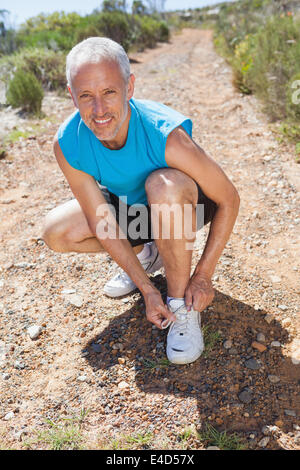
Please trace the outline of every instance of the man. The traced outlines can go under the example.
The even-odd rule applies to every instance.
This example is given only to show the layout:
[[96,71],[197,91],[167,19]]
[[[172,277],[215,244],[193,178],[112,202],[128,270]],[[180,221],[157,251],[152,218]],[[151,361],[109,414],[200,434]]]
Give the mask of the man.
[[[211,302],[214,296],[211,280],[217,262],[231,233],[238,213],[239,197],[235,188],[221,169],[191,138],[192,122],[176,111],[154,101],[133,99],[135,76],[131,74],[128,57],[120,45],[107,38],[90,38],[78,44],[68,53],[66,69],[69,91],[77,110],[60,128],[54,140],[54,151],[57,161],[69,184],[75,198],[53,210],[46,217],[43,239],[51,249],[60,252],[94,253],[106,251],[123,270],[106,284],[103,292],[112,297],[127,294],[138,287],[144,298],[147,319],[159,328],[170,326],[167,338],[167,356],[172,363],[183,364],[195,361],[203,350],[200,314]],[[195,238],[197,220],[196,207],[204,207],[204,223],[211,222],[209,234],[201,257],[191,277],[192,242]],[[164,266],[168,292],[166,306],[159,292],[150,281],[148,274]],[[140,209],[145,216],[141,219],[134,214],[134,209]],[[137,228],[139,221],[141,230],[129,230],[130,225]],[[171,209],[175,207],[183,210],[176,213]],[[187,215],[184,211],[186,207],[192,208]],[[191,229],[183,230],[188,221]],[[178,237],[175,232],[178,228],[182,228]],[[165,229],[169,229],[169,236],[164,236]]]

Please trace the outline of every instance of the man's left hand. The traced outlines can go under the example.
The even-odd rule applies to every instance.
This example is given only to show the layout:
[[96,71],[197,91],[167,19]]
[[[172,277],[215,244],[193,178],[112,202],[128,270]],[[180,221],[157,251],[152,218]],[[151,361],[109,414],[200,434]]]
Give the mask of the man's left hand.
[[197,274],[193,274],[186,288],[185,293],[185,302],[188,309],[192,308],[197,311],[201,312],[211,303],[214,297],[214,289],[212,285],[211,279],[205,275],[199,273]]

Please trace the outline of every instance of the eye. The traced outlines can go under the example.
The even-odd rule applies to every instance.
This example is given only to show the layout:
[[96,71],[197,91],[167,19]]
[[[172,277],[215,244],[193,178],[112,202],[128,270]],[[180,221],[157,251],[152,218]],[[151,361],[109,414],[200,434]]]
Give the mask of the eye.
[[107,94],[113,94],[116,92],[113,90],[108,90],[104,93]]

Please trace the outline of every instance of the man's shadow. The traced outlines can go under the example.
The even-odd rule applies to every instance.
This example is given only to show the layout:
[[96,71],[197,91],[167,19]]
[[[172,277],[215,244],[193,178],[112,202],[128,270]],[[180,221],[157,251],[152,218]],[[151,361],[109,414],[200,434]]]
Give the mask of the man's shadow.
[[[137,300],[132,308],[121,314],[115,316],[101,334],[84,346],[87,360],[94,371],[110,371],[125,366],[127,370],[134,367],[136,387],[146,393],[172,395],[183,397],[194,397],[197,401],[199,423],[208,421],[219,430],[250,432],[261,432],[263,425],[275,425],[285,432],[291,431],[295,418],[293,414],[299,412],[299,403],[296,402],[297,390],[300,380],[299,370],[289,357],[284,357],[281,348],[288,343],[288,332],[274,319],[269,323],[265,318],[267,312],[255,309],[248,305],[216,290],[214,302],[201,314],[206,348],[201,357],[191,365],[176,365],[168,363],[165,351],[167,331],[158,329],[146,320],[144,303],[142,297]],[[265,336],[265,351],[259,351],[252,346],[259,333]],[[166,290],[165,279],[159,274],[151,279],[164,295]],[[116,383],[127,380],[125,371],[124,375],[113,375],[112,380]],[[282,346],[271,346],[272,341],[279,341]],[[130,395],[130,390],[124,390],[125,395]],[[182,415],[187,412],[183,408]]]

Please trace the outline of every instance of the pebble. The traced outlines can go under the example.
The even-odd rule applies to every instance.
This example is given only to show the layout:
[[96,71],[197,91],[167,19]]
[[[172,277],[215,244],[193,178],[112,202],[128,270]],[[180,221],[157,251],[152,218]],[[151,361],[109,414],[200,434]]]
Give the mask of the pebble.
[[260,365],[255,359],[251,358],[251,359],[245,361],[245,366],[248,368],[252,370],[256,370],[260,369],[261,366]]
[[4,420],[8,421],[9,420],[13,418],[14,418],[14,413],[15,412],[11,411],[9,412],[4,416]]
[[263,343],[266,341],[265,335],[262,333],[258,333],[256,338],[258,342]]
[[269,325],[273,320],[274,319],[273,315],[269,314],[267,314],[264,318],[264,319]]
[[129,386],[129,384],[127,382],[123,381],[122,381],[118,384],[118,388],[123,389],[128,388]]
[[252,400],[252,394],[250,390],[246,389],[244,389],[238,396],[239,400],[243,403],[247,404],[251,402]]
[[71,305],[78,307],[81,307],[83,304],[83,298],[80,296],[76,294],[72,294],[68,295],[67,299]]
[[207,450],[220,450],[220,448],[216,446],[210,446],[205,449]]
[[85,382],[87,380],[87,376],[83,375],[82,376],[78,376],[77,379],[79,382]]
[[32,340],[36,339],[41,333],[42,331],[42,327],[38,325],[33,325],[27,329],[27,331],[29,335]]
[[260,440],[262,441],[259,441],[258,446],[261,447],[266,447],[270,440],[270,437],[265,437]]
[[263,425],[262,431],[265,436],[276,434],[278,434],[280,431],[278,427],[273,425],[265,425],[264,427]]
[[290,410],[286,409],[287,410],[284,410],[285,415],[287,416],[296,417],[296,412],[294,410]]
[[267,348],[266,346],[256,341],[253,341],[251,345],[252,347],[252,348],[256,349],[261,352],[264,352]]
[[223,347],[226,349],[230,349],[232,346],[232,342],[231,340],[227,340],[223,343]]
[[271,343],[271,347],[281,347],[281,343],[278,341],[272,341]]
[[284,305],[278,305],[278,308],[284,311],[287,310],[288,310],[288,306]]
[[270,374],[269,376],[268,374],[268,378],[271,383],[275,383],[274,384],[279,382],[280,380],[280,378],[278,376]]

